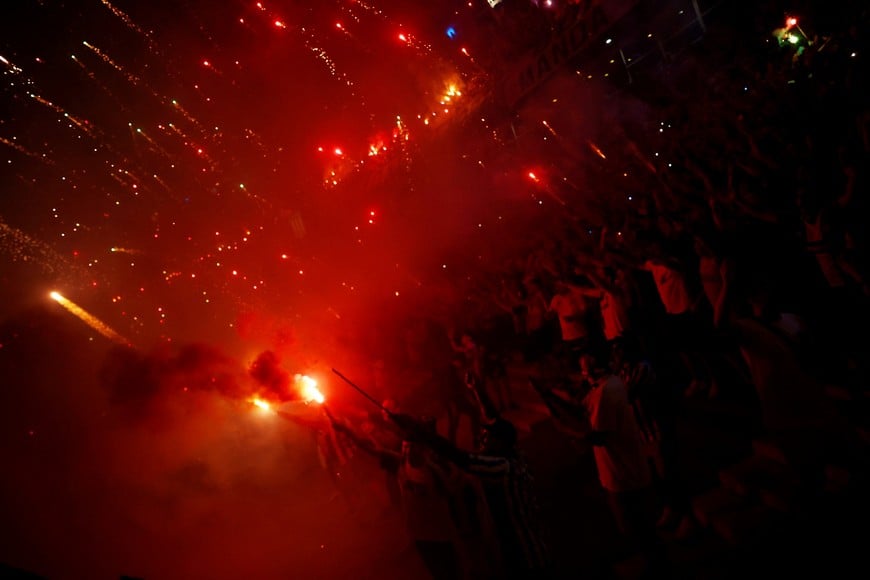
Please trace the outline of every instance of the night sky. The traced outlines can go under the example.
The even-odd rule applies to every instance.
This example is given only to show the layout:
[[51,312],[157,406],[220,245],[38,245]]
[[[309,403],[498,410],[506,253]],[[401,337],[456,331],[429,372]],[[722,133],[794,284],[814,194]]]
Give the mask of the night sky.
[[[435,262],[438,246],[455,244],[476,217],[454,203],[476,185],[459,159],[469,151],[437,151],[438,177],[433,179],[435,159],[413,166],[421,149],[450,114],[453,99],[459,101],[474,68],[438,26],[407,3],[379,6],[356,2],[274,4],[185,2],[151,3],[146,7],[87,2],[19,2],[4,31],[3,206],[4,249],[13,259],[35,261],[44,270],[43,283],[70,294],[137,344],[231,332],[241,313],[268,310],[274,317],[297,321],[343,306],[354,294],[405,291]],[[423,217],[429,230],[425,239],[394,238],[418,230]],[[427,245],[422,256],[407,249]]]
[[[55,577],[246,577],[284,577],[300,567],[329,575],[378,553],[351,529],[339,562],[329,544],[343,542],[325,500],[330,493],[306,430],[260,412],[246,401],[254,393],[282,401],[295,396],[266,389],[246,371],[260,352],[275,352],[281,389],[296,372],[317,377],[329,401],[356,397],[328,373],[335,366],[368,382],[369,362],[391,348],[372,339],[398,331],[405,316],[454,311],[466,300],[465,283],[541,240],[565,216],[593,232],[593,208],[630,203],[635,169],[606,165],[608,146],[622,139],[624,129],[644,116],[645,107],[606,88],[606,72],[566,68],[519,106],[505,106],[501,82],[516,65],[517,46],[496,34],[487,3],[397,0],[251,1],[14,0],[0,19],[0,372],[3,379],[1,561]],[[55,291],[91,315],[91,326],[49,296]],[[293,399],[287,411],[303,416],[317,413]],[[590,191],[588,186],[603,176],[620,182]]]

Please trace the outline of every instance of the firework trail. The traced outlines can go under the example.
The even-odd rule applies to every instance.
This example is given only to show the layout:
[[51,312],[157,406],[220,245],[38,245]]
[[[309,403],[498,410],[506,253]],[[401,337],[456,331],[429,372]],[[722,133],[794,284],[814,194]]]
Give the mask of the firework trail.
[[64,258],[48,245],[33,238],[24,232],[7,224],[0,217],[0,249],[10,257],[12,261],[31,262],[38,264],[46,273],[55,274],[70,270],[70,265]]
[[50,293],[50,297],[68,311],[74,315],[105,337],[122,346],[132,346],[130,342],[107,325],[97,318],[76,304],[55,291]]
[[106,63],[113,68],[128,80],[132,84],[138,87],[143,85],[151,90],[152,94],[160,100],[160,97],[138,77],[129,72],[123,67],[117,63],[109,56],[103,52],[97,47],[84,40],[83,45],[90,50]]
[[[140,128],[136,128],[133,133],[134,137],[137,136],[142,138],[150,145],[152,149],[160,154],[170,161],[173,160],[172,155],[152,138],[144,131]],[[129,123],[129,125],[132,130],[132,123]]]
[[[315,56],[319,60],[323,63],[326,69],[333,78],[341,82],[351,89],[351,94],[357,98],[361,98],[353,90],[354,82],[345,72],[339,71],[336,64],[312,30],[304,26],[299,26],[298,29],[303,46]],[[271,25],[276,29],[285,30],[289,27],[283,17],[270,13],[265,15]],[[260,12],[268,12],[266,8],[262,3],[258,2],[256,5]]]
[[376,7],[361,0],[353,0],[351,4],[358,6],[364,10],[381,18],[387,20],[388,18],[386,14],[381,10]]
[[116,102],[121,110],[129,113],[129,110],[125,103],[116,96],[104,83],[100,81],[94,73],[79,59],[75,55],[71,55],[71,58],[91,81],[93,82],[111,98]]
[[[78,118],[70,114],[61,107],[50,101],[32,92],[26,92],[27,95],[41,104],[59,114],[83,132],[93,139],[99,140],[99,136],[95,135],[94,130],[89,121]],[[0,61],[7,66],[7,70],[5,74],[19,74],[23,73],[23,69],[15,65],[4,57],[0,55]],[[36,86],[33,80],[25,76],[25,81],[23,84],[29,86]]]
[[203,135],[207,135],[209,133],[202,124],[192,115],[175,99],[168,100],[168,104],[184,118],[198,129]]
[[138,88],[141,88],[149,92],[154,99],[178,112],[204,135],[209,135],[209,133],[199,121],[179,104],[177,100],[166,97],[160,94],[155,90],[146,82],[139,77],[131,73],[96,46],[84,40],[82,44],[120,74],[132,85]]
[[143,37],[148,45],[149,48],[155,55],[160,56],[160,52],[156,44],[150,34],[140,27],[124,12],[116,7],[106,0],[101,0],[101,3],[117,17],[131,30]]
[[29,150],[22,146],[14,142],[0,136],[0,143],[5,145],[27,156],[38,160],[49,165],[54,165],[54,161],[50,159],[44,154],[41,155]]

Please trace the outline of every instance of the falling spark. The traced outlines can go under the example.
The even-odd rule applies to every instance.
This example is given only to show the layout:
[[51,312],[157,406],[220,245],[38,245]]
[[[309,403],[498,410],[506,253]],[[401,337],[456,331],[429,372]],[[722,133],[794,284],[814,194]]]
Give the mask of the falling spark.
[[73,302],[69,300],[56,291],[52,291],[49,296],[67,310],[105,337],[123,346],[131,346],[130,342],[107,325],[89,313]]

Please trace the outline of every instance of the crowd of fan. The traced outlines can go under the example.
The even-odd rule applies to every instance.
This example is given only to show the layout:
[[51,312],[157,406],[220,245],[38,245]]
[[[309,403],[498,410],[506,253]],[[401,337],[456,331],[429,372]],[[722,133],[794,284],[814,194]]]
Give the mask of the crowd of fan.
[[[506,417],[522,402],[507,377],[511,365],[528,369],[535,391],[564,435],[590,444],[617,526],[641,555],[653,576],[668,573],[655,526],[669,525],[689,534],[692,526],[688,500],[677,475],[676,430],[685,397],[727,398],[747,396],[758,406],[766,435],[778,445],[810,496],[824,486],[824,467],[831,462],[847,466],[860,481],[868,435],[832,402],[832,390],[858,402],[866,400],[869,286],[864,229],[867,213],[870,112],[863,37],[869,13],[858,4],[850,23],[810,37],[801,26],[799,42],[781,42],[783,31],[753,30],[711,51],[709,41],[683,65],[689,72],[671,80],[669,104],[661,112],[668,130],[623,138],[624,165],[643,175],[644,191],[579,223],[569,218],[528,253],[474,279],[466,290],[470,309],[407,334],[406,366],[432,368],[424,394],[443,401],[448,419],[447,437],[439,436],[433,421],[404,414],[405,404],[390,406],[363,431],[353,420],[331,417],[336,436],[379,458],[419,552],[434,577],[543,577],[554,570],[537,517],[532,482],[517,449],[517,431]],[[460,416],[471,417],[477,450],[465,451],[456,444]]]

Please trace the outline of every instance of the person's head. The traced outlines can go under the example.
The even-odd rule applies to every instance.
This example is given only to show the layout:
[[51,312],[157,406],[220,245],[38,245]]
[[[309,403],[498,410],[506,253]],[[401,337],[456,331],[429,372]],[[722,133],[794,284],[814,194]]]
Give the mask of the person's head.
[[437,431],[437,419],[433,416],[427,415],[423,415],[419,417],[419,419],[421,425],[424,430],[431,434],[435,434]]
[[573,271],[564,278],[567,284],[572,286],[579,287],[591,287],[592,284],[589,278],[584,274],[578,271]]
[[603,375],[608,372],[610,360],[609,351],[606,347],[593,347],[584,351],[579,358],[579,364],[581,376],[585,380],[593,380]]
[[753,316],[760,319],[772,319],[776,317],[773,289],[771,284],[762,283],[750,286],[747,293],[746,300],[752,312]]
[[509,455],[515,453],[517,440],[517,433],[516,429],[512,423],[502,418],[499,418],[491,423],[484,425],[481,432],[480,444],[482,452],[497,455]]
[[528,292],[532,293],[541,289],[541,280],[534,276],[528,276],[523,279],[523,285]]

